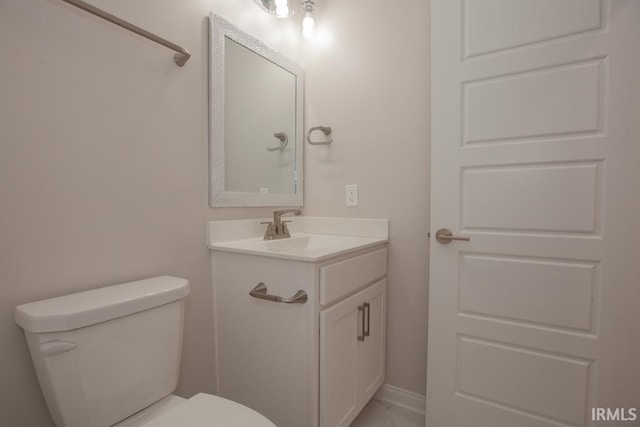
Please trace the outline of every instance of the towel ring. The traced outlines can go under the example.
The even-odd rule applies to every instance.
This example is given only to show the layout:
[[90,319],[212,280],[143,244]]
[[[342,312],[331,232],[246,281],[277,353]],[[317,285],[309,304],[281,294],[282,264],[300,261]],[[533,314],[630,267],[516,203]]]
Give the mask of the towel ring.
[[311,138],[311,133],[315,131],[319,131],[323,132],[325,136],[330,136],[332,132],[332,131],[331,127],[323,126],[317,126],[309,129],[307,133],[307,142],[312,145],[327,145],[332,143],[334,139],[330,138],[328,140],[322,141],[312,141]]

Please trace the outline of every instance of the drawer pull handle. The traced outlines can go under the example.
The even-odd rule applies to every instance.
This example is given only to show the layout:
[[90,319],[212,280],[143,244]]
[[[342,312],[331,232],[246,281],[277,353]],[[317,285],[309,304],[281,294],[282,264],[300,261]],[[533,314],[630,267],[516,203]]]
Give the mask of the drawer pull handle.
[[292,304],[304,304],[308,298],[306,292],[302,290],[298,290],[294,296],[289,299],[284,298],[279,296],[268,294],[266,285],[262,282],[257,285],[249,292],[250,296],[257,298],[271,301],[279,303]]
[[365,339],[365,315],[364,310],[365,310],[364,306],[358,306],[357,308],[358,312],[362,312],[362,315],[361,320],[362,318],[361,327],[361,334],[358,334],[357,337],[358,341],[364,341]]

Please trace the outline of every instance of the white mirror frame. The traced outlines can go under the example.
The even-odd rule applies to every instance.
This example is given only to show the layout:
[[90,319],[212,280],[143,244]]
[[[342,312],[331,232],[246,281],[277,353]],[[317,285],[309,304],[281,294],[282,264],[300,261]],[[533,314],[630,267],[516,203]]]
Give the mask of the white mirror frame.
[[[209,163],[210,185],[210,206],[215,207],[249,207],[272,206],[303,206],[303,153],[304,149],[303,128],[303,104],[304,76],[303,69],[298,65],[217,15],[210,13],[209,18]],[[296,101],[295,115],[296,129],[295,134],[296,194],[257,193],[225,191],[225,54],[225,41],[227,37],[292,73],[296,76]]]

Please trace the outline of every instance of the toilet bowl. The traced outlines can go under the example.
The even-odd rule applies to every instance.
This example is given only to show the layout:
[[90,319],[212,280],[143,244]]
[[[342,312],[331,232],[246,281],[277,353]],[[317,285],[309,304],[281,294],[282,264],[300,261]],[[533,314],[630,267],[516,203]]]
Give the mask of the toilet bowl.
[[36,373],[51,416],[58,427],[218,427],[276,427],[267,418],[252,409],[230,400],[204,393],[185,399],[172,394],[177,385],[181,354],[184,311],[184,300],[189,292],[188,280],[167,276],[163,276],[91,290],[16,306],[15,320],[24,330]]
[[137,419],[126,420],[112,427],[219,427],[276,427],[268,419],[254,410],[230,400],[204,393],[200,393],[158,414],[154,410]]

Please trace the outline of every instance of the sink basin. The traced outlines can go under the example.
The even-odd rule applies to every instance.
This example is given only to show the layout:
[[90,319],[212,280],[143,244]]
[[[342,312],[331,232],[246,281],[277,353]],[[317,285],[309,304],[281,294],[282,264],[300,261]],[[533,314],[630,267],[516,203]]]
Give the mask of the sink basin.
[[339,246],[339,245],[347,243],[348,237],[344,236],[326,235],[310,235],[295,235],[291,237],[278,240],[264,241],[260,244],[265,245],[269,250],[278,252],[304,249],[309,250],[321,249]]
[[277,240],[265,240],[258,238],[216,243],[209,245],[211,249],[231,252],[235,252],[272,257],[309,261],[316,261],[386,243],[387,239],[368,237],[322,234],[294,233],[291,237]]

